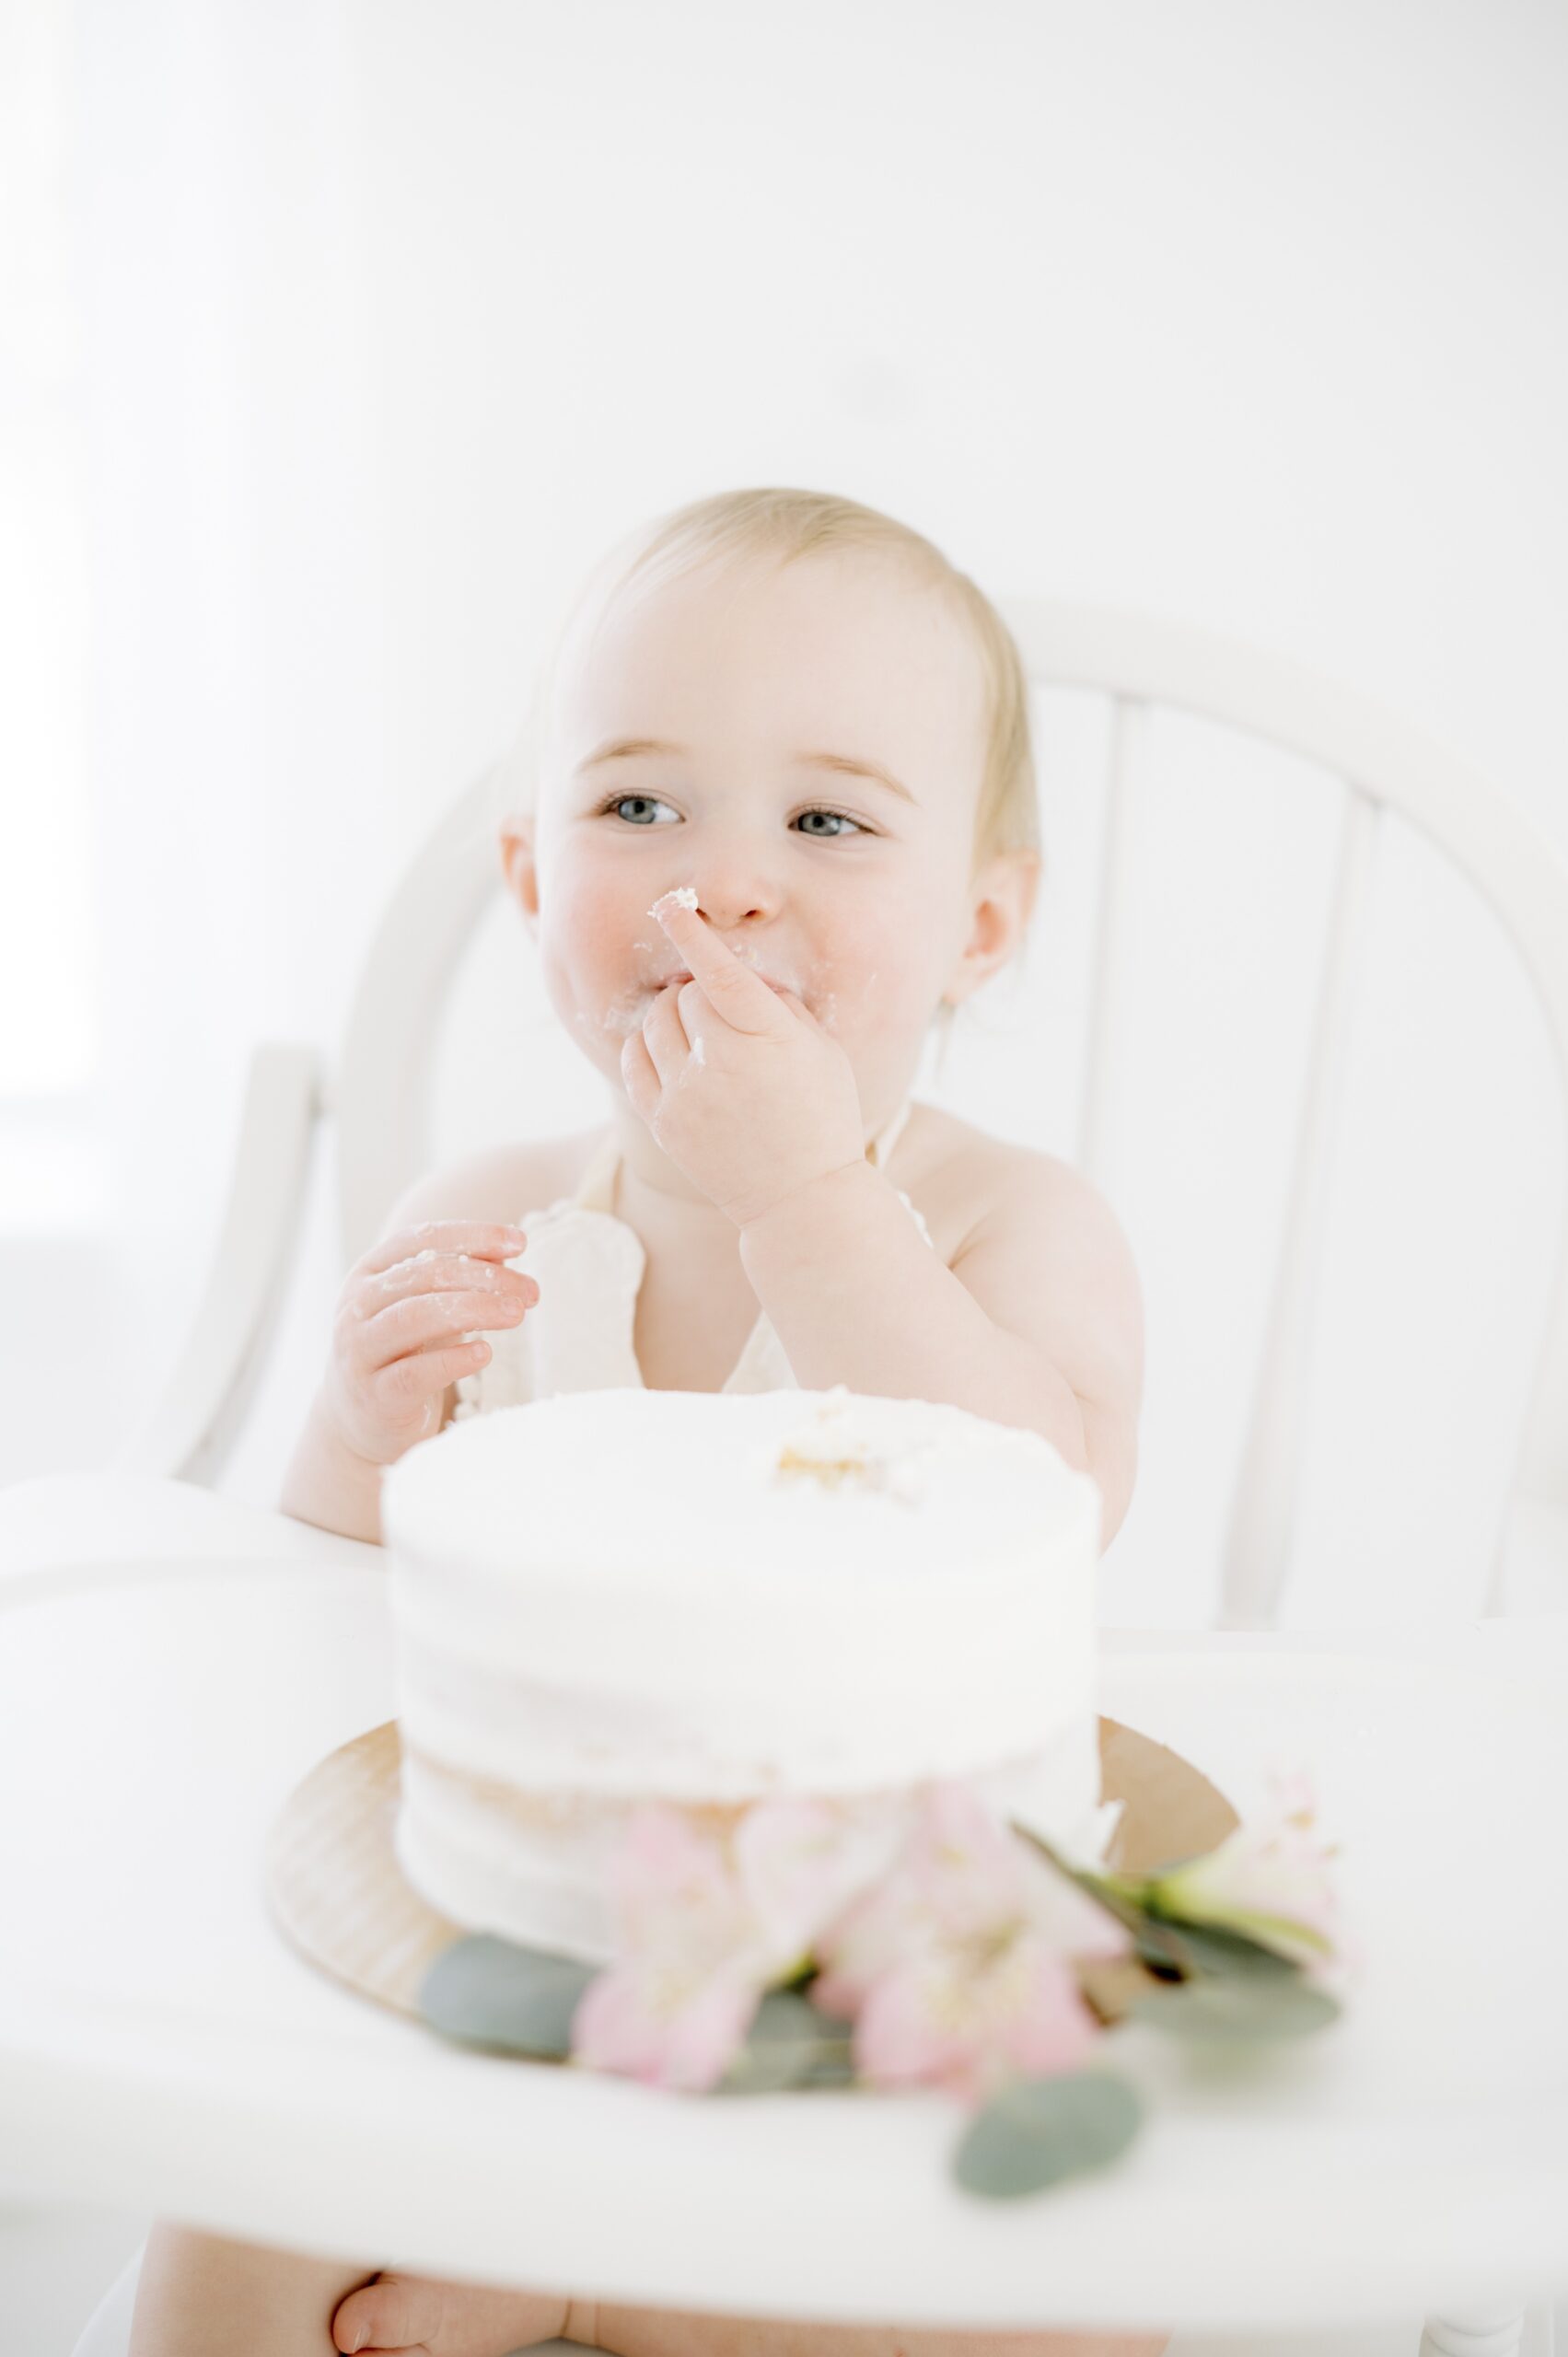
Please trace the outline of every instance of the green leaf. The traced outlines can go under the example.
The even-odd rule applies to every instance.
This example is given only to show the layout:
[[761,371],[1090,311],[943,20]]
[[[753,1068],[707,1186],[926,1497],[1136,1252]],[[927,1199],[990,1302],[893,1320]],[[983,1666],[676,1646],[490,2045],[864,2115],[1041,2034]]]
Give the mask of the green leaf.
[[1197,1963],[1181,1937],[1169,1928],[1156,1923],[1150,1918],[1133,1915],[1128,1922],[1133,1935],[1135,1952],[1141,1961],[1160,1969],[1166,1977],[1173,1970],[1185,1979],[1194,1977],[1198,1970]]
[[519,1946],[488,1933],[459,1939],[436,1957],[421,1984],[418,2002],[422,2016],[437,2031],[461,2042],[551,2060],[563,2060],[569,2054],[571,2021],[578,2001],[597,1972],[595,1968],[565,1956]]
[[1009,1818],[1008,1823],[1011,1831],[1042,1855],[1066,1879],[1075,1882],[1091,1896],[1114,1908],[1115,1893],[1103,1876],[1092,1869],[1074,1866],[1054,1847],[1046,1837],[1020,1820]]
[[[1151,1889],[1161,1875],[1179,1870],[1174,1866],[1158,1869],[1154,1875],[1133,1878],[1109,1878],[1088,1869],[1071,1868],[1045,1839],[1015,1819],[1010,1829],[1047,1858],[1053,1866],[1114,1916],[1132,1936],[1139,1957],[1144,1964],[1176,1969],[1189,1978],[1202,1973],[1227,1978],[1244,1976],[1278,1980],[1300,1974],[1299,1960],[1220,1922],[1193,1922],[1174,1910],[1167,1910],[1134,1892]],[[1315,1943],[1327,1953],[1330,1943],[1320,1939]]]
[[1192,1970],[1173,1931],[1156,1922],[1141,1900],[1113,1880],[1086,1868],[1071,1866],[1045,1838],[1019,1820],[1010,1819],[1010,1830],[1042,1855],[1066,1879],[1074,1883],[1134,1935],[1140,1956],[1146,1961]]
[[1131,2142],[1142,2120],[1142,2107],[1134,2090],[1119,2080],[1093,2072],[1015,2081],[992,2098],[972,2119],[955,2154],[954,2177],[966,2190],[988,2199],[1012,2199],[1036,2192],[1070,2177],[1107,2165]]
[[795,1989],[782,1988],[765,1992],[742,2050],[733,2059],[718,2092],[749,2094],[776,2091],[786,2087],[845,2085],[854,2082],[850,2026],[827,2015]]
[[1279,1980],[1298,1978],[1302,1968],[1298,1961],[1261,1944],[1245,1934],[1215,1923],[1200,1924],[1161,1915],[1156,1919],[1163,1928],[1168,1926],[1193,1962],[1203,1973],[1216,1977]]
[[1294,1972],[1283,1981],[1264,1978],[1198,1979],[1162,1991],[1151,1991],[1131,2002],[1129,2016],[1185,2038],[1212,2040],[1266,2040],[1310,2034],[1339,2018],[1342,2006],[1329,1991],[1307,1982]]
[[1177,1970],[1184,1976],[1191,1976],[1199,1968],[1185,1943],[1186,1929],[1155,1917],[1137,1901],[1119,1892],[1101,1888],[1092,1893],[1132,1935],[1138,1958],[1147,1965]]

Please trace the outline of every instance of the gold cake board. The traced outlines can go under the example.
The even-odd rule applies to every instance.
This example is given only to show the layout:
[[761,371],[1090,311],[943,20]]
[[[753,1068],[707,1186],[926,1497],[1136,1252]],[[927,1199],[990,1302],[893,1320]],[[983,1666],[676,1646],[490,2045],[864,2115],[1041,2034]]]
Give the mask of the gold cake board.
[[[266,1855],[266,1888],[274,1917],[292,1944],[310,1963],[369,1998],[417,2017],[419,1990],[435,1958],[467,1933],[425,1902],[408,1883],[395,1856],[393,1834],[400,1793],[401,1746],[396,1720],[376,1726],[327,1756],[296,1787],[274,1823]],[[1179,1754],[1119,1722],[1099,1719],[1102,1799],[1125,1802],[1104,1864],[1112,1871],[1135,1873],[1215,1848],[1238,1823],[1237,1814],[1214,1785]],[[1112,2019],[1143,1977],[1136,1967],[1091,1968],[1094,2002]]]

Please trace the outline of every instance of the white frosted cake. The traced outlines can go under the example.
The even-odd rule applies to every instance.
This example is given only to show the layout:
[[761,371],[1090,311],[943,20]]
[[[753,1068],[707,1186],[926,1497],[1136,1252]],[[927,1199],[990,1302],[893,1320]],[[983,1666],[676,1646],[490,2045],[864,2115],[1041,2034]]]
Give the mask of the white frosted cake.
[[396,1852],[413,1887],[455,1924],[602,1963],[612,1952],[605,1864],[630,1806],[656,1796],[722,1827],[754,1799],[783,1793],[830,1797],[868,1823],[894,1825],[923,1781],[964,1776],[1086,1863],[1101,1856],[1120,1805],[1100,1805],[1094,1586],[1101,1522],[1098,1487],[1038,1435],[945,1406],[838,1389],[725,1395],[630,1387],[562,1394],[460,1422],[409,1451],[383,1478],[380,1509],[390,1566],[403,1773]]

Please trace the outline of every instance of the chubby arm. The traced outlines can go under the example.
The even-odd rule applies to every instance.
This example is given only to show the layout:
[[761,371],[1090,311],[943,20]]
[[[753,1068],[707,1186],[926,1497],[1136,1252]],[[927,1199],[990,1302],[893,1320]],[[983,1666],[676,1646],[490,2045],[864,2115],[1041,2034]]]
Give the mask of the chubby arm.
[[1022,1150],[996,1202],[958,1257],[953,1272],[999,1325],[1028,1341],[1069,1383],[1082,1416],[1086,1466],[1105,1497],[1102,1552],[1125,1517],[1134,1487],[1144,1367],[1144,1308],[1141,1283],[1128,1240],[1109,1204],[1083,1174],[1065,1163]]
[[926,1399],[1041,1433],[1076,1469],[1088,1471],[1103,1492],[1102,1553],[1125,1516],[1133,1487],[1144,1364],[1142,1294],[1129,1246],[1109,1205],[1082,1174],[1051,1157],[1020,1149],[1009,1159],[992,1204],[949,1271],[925,1243],[887,1178],[867,1163],[813,1180],[741,1230],[742,1264],[805,1389],[843,1383],[864,1392]]

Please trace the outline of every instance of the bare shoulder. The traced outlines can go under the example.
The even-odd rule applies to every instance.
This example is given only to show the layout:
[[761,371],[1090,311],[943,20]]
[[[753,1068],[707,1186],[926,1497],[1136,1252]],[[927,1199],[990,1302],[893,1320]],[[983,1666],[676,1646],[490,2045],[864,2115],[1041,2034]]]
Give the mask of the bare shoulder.
[[426,1221],[458,1219],[514,1225],[575,1189],[594,1150],[608,1132],[606,1124],[563,1137],[531,1141],[481,1150],[437,1167],[411,1185],[389,1211],[382,1234]]
[[934,1242],[949,1267],[966,1247],[995,1193],[1001,1157],[1011,1150],[1005,1143],[939,1108],[915,1100],[904,1132],[896,1144],[888,1167],[889,1178],[918,1205],[931,1230]]
[[1033,1341],[1049,1353],[1080,1395],[1135,1414],[1144,1379],[1143,1293],[1131,1245],[1110,1203],[1085,1173],[1061,1156],[988,1133],[935,1108],[921,1106],[906,1132],[908,1177],[893,1176],[920,1202],[949,1267],[999,1324]]
[[1029,1344],[1068,1382],[1081,1411],[1086,1464],[1102,1494],[1101,1548],[1108,1548],[1126,1515],[1136,1480],[1144,1359],[1143,1291],[1131,1247],[1112,1207],[1086,1174],[1061,1157],[987,1134],[944,1114],[909,1124],[907,1162],[895,1150],[889,1175],[925,1208],[933,1238],[951,1271],[996,1327]]
[[936,1216],[954,1236],[954,1249],[947,1255],[950,1265],[974,1244],[994,1215],[1020,1194],[1037,1200],[1046,1191],[1060,1198],[1064,1214],[1073,1197],[1096,1193],[1081,1172],[1062,1158],[993,1134],[938,1108],[917,1102],[892,1157],[889,1176],[917,1200],[935,1229]]

